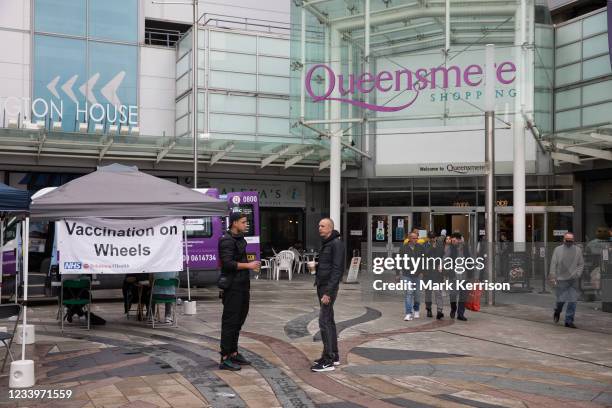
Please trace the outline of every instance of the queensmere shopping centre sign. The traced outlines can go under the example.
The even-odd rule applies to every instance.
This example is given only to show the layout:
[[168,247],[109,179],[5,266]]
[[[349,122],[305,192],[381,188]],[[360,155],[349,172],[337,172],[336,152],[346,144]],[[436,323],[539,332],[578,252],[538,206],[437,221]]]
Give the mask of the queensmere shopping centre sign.
[[[367,72],[347,75],[335,72],[329,65],[319,64],[312,66],[307,72],[305,79],[305,89],[313,102],[330,101],[337,101],[379,112],[397,112],[410,107],[423,100],[431,103],[462,100],[478,100],[483,97],[484,75],[484,65],[472,63],[446,66],[441,65],[437,66],[421,67],[414,69],[382,70],[376,73]],[[496,97],[515,97],[516,93],[514,88],[507,89],[516,80],[516,66],[512,61],[504,60],[495,64]],[[376,92],[377,103],[365,102],[362,98],[354,99],[355,96],[366,96],[372,92]],[[394,96],[401,92],[407,95],[401,102],[393,103]],[[322,78],[326,78],[323,87],[318,86]]]

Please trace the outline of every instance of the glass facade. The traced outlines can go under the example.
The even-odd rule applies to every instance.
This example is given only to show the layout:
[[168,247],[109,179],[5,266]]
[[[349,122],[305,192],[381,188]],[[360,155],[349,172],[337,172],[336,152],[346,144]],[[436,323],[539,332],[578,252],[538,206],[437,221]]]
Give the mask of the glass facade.
[[[316,133],[295,134],[290,121],[290,39],[288,34],[238,30],[230,32],[207,26],[200,26],[198,40],[198,132],[209,134],[213,146],[225,146],[228,142],[239,143],[239,147],[249,148],[263,154],[270,153],[289,147],[288,157],[300,155],[304,150],[308,153],[301,161],[318,163],[328,157],[326,142],[318,139]],[[177,138],[191,133],[191,57],[191,32],[179,41],[177,49],[176,78],[176,131]],[[354,162],[355,156],[347,151],[344,155],[345,161]]]
[[[123,1],[81,0],[62,1],[52,0],[35,0],[34,5],[34,41],[33,98],[32,120],[48,123],[61,121],[63,130],[69,132],[84,131],[78,127],[80,123],[87,123],[85,131],[102,133],[111,125],[137,127],[138,120],[138,2],[134,0]],[[96,124],[103,129],[96,129]]]
[[610,112],[612,111],[612,72],[608,44],[606,8],[562,24],[555,31],[555,131],[564,132],[607,125],[612,123]]

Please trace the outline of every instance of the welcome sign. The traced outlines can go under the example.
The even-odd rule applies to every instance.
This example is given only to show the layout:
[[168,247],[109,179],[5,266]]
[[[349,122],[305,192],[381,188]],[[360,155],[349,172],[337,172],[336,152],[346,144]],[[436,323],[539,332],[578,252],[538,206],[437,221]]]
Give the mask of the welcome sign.
[[183,225],[180,219],[159,218],[142,220],[93,219],[68,219],[57,222],[59,262],[60,274],[115,274],[161,272],[174,272],[183,270],[183,251],[182,247]]

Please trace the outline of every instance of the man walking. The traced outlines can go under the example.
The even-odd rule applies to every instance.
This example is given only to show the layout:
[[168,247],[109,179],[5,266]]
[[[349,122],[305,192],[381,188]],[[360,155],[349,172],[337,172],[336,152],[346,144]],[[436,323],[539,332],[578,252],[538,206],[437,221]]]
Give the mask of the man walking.
[[584,260],[581,248],[575,245],[573,233],[569,232],[564,235],[564,244],[555,248],[552,258],[549,278],[556,290],[556,305],[553,317],[555,323],[558,322],[564,305],[567,301],[567,306],[565,316],[565,327],[576,328],[573,322],[576,308],[576,303],[578,298],[579,284],[579,280],[582,274],[584,266]]
[[[405,301],[405,321],[410,321],[414,318],[420,318],[420,280],[422,279],[423,269],[422,267],[416,270],[401,270],[402,276],[400,278],[406,282]],[[409,265],[421,265],[425,262],[423,246],[418,243],[418,234],[414,231],[409,234],[408,241],[399,249],[399,255],[403,258],[406,254],[407,258],[411,258],[415,261],[410,261]],[[399,270],[397,276],[399,279]]]
[[[463,235],[459,232],[455,232],[451,234],[451,243],[445,250],[445,258],[451,258],[455,266],[459,258],[470,258],[471,256],[469,249],[463,241]],[[450,315],[451,319],[457,318],[457,320],[463,321],[467,321],[465,314],[465,302],[467,298],[467,291],[463,289],[455,289],[453,290],[449,290],[449,295],[451,308]],[[460,271],[456,269],[448,270],[448,280],[455,285],[457,280],[466,280],[471,281],[473,277],[472,271],[462,270]]]
[[[444,237],[436,237],[433,231],[428,234],[429,240],[424,246],[424,249],[427,265],[425,272],[424,282],[441,283],[442,281],[442,271],[437,268],[436,261],[438,259],[442,259],[444,255]],[[427,313],[427,317],[429,318],[433,317],[432,308],[432,294],[435,298],[437,312],[436,317],[438,320],[444,318],[443,307],[443,298],[441,290],[425,289],[425,300]]]
[[231,213],[229,219],[229,228],[219,240],[219,254],[221,265],[221,272],[225,280],[222,298],[223,302],[223,308],[220,349],[221,359],[219,368],[235,371],[240,370],[242,365],[252,364],[238,352],[239,333],[246,319],[249,310],[250,288],[250,270],[259,270],[259,261],[248,262],[246,251],[247,243],[243,235],[248,229],[247,216],[240,213]]
[[337,296],[340,281],[345,269],[345,258],[344,245],[340,239],[340,233],[334,229],[334,222],[328,218],[322,218],[319,223],[318,228],[322,243],[319,253],[315,279],[315,284],[317,288],[317,295],[320,303],[319,324],[323,346],[323,352],[321,358],[315,361],[310,370],[317,372],[329,371],[334,370],[334,365],[340,365],[337,341],[337,336],[333,306]]

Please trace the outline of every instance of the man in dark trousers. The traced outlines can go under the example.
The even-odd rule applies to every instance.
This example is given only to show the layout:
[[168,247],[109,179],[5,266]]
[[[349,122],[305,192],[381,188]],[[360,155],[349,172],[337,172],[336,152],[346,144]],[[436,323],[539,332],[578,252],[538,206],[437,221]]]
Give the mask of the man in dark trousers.
[[334,229],[334,222],[329,218],[323,218],[318,224],[319,234],[322,239],[322,245],[319,252],[315,283],[320,306],[319,321],[319,326],[324,349],[321,358],[315,361],[310,370],[317,372],[334,370],[334,365],[340,365],[337,341],[337,334],[333,306],[337,296],[340,281],[344,272],[345,264],[345,256],[344,245],[340,238],[340,233]]
[[221,272],[227,279],[229,283],[228,288],[223,290],[223,309],[220,348],[221,360],[219,368],[235,371],[240,370],[242,365],[251,364],[238,351],[238,343],[240,331],[246,319],[249,310],[250,288],[250,270],[259,270],[259,261],[248,262],[246,251],[247,242],[242,234],[248,230],[247,217],[240,213],[231,213],[229,219],[229,228],[219,240],[219,254],[221,265]]

